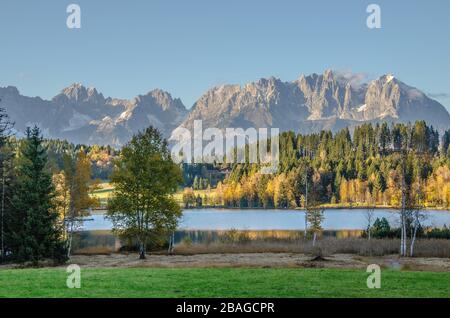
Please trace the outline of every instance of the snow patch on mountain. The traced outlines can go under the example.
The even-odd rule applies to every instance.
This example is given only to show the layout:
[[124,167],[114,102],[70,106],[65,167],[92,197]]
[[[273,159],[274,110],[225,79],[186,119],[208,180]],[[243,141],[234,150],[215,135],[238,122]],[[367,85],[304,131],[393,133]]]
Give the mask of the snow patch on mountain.
[[386,77],[386,83],[388,83],[392,81],[392,80],[396,78],[391,74],[388,74]]
[[366,110],[367,110],[367,105],[365,104],[357,108],[357,112],[362,112]]

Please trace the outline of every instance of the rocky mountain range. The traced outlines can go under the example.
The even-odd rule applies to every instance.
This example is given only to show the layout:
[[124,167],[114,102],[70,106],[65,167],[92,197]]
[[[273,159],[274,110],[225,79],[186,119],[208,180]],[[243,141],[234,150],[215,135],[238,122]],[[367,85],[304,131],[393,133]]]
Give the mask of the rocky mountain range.
[[292,130],[304,133],[308,133],[324,129],[336,131],[344,127],[353,127],[365,122],[413,122],[417,120],[424,120],[440,130],[450,129],[450,116],[445,107],[415,88],[407,85],[391,75],[385,75],[366,83],[355,83],[350,79],[328,70],[321,74],[303,76],[291,82],[285,82],[272,77],[244,85],[223,85],[210,89],[197,100],[191,109],[187,110],[180,99],[174,98],[168,93],[157,89],[129,100],[105,97],[94,88],[87,88],[79,84],[74,84],[64,89],[50,100],[24,96],[14,87],[0,88],[1,107],[5,108],[15,124],[15,129],[19,135],[28,126],[38,123],[47,137],[67,139],[73,143],[94,144],[109,144],[118,148],[128,141],[133,134],[151,124],[160,129],[168,138],[176,127],[192,129],[194,120],[203,120],[203,129],[210,127],[224,128],[229,127],[249,128],[276,127],[281,131]]
[[225,85],[213,88],[205,93],[193,106],[188,116],[181,126],[189,129],[193,127],[194,120],[203,119],[203,127],[240,127],[244,128],[253,127],[277,127],[281,130],[291,130],[307,133],[324,129],[336,131],[345,127],[352,127],[365,122],[378,122],[382,121],[397,122],[413,122],[417,120],[424,120],[428,123],[442,130],[450,128],[450,116],[444,106],[429,98],[418,89],[408,86],[391,75],[385,75],[367,83],[353,84],[350,79],[334,74],[330,69],[320,75],[314,74],[307,76],[302,75],[299,79],[291,82],[284,82],[273,77],[244,85]]
[[180,124],[187,114],[187,110],[180,99],[175,99],[168,93],[157,89],[151,91],[145,95],[140,95],[131,100],[111,98],[106,98],[94,88],[87,88],[77,83],[63,89],[60,93],[50,100],[44,100],[38,97],[28,97],[20,95],[15,87],[0,88],[1,107],[5,108],[9,116],[15,123],[14,129],[19,133],[24,131],[26,127],[35,124],[41,127],[46,137],[65,139],[75,143],[90,144],[108,144],[118,147],[129,141],[133,134],[151,125],[158,128],[165,136],[169,136],[172,130]]

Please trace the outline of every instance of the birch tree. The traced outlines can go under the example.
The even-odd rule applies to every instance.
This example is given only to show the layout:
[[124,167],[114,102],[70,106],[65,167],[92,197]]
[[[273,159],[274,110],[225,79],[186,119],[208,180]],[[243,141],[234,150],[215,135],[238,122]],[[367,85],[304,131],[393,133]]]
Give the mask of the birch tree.
[[399,141],[398,141],[401,147],[400,150],[400,176],[401,198],[400,215],[401,237],[400,256],[407,256],[407,222],[409,218],[410,212],[408,206],[411,193],[411,185],[412,181],[411,168],[409,158],[411,142],[411,126],[401,126],[400,128]]
[[366,210],[365,212],[365,216],[367,224],[367,229],[368,239],[370,242],[371,238],[371,230],[374,219],[375,213],[374,207],[373,206],[369,206]]
[[323,214],[323,210],[320,206],[320,185],[318,180],[315,182],[313,181],[309,196],[308,203],[306,210],[306,218],[309,225],[309,230],[313,235],[313,245],[314,247],[317,240],[318,234],[323,230],[322,225],[324,218]]
[[427,214],[423,212],[423,207],[422,203],[424,198],[424,193],[422,190],[422,179],[423,175],[420,166],[420,160],[419,162],[419,170],[416,174],[417,178],[417,183],[416,181],[417,186],[416,193],[412,194],[411,203],[409,207],[411,218],[411,236],[410,249],[409,254],[410,252],[410,257],[414,257],[414,249],[416,241],[417,235],[419,229],[427,218]]
[[307,211],[307,219],[310,226],[309,228],[313,235],[313,240],[312,244],[314,247],[317,240],[317,238],[318,234],[323,230],[322,227],[322,223],[324,219],[323,213],[323,209],[317,206],[310,206]]
[[148,243],[157,236],[161,234],[170,234],[176,229],[178,221],[181,216],[181,210],[173,195],[182,181],[182,176],[179,166],[172,161],[167,143],[157,129],[150,127],[134,136],[131,141],[123,147],[119,158],[115,163],[115,168],[111,179],[114,189],[112,197],[108,202],[108,218],[113,222],[113,231],[122,236],[132,237],[138,242],[139,259],[144,259],[146,255],[146,248]]
[[414,257],[414,249],[416,241],[417,235],[419,229],[422,225],[423,221],[426,220],[427,216],[426,214],[422,212],[422,209],[420,205],[418,205],[412,209],[411,214],[412,221],[411,224],[411,236],[410,249],[409,253],[410,257]]

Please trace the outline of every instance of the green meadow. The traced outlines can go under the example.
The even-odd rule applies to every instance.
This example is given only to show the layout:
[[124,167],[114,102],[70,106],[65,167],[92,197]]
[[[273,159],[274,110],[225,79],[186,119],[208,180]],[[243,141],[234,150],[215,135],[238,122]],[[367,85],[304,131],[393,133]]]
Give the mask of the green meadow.
[[383,270],[381,276],[381,289],[368,289],[366,281],[369,274],[362,270],[332,269],[272,269],[226,268],[192,269],[188,268],[178,269],[156,268],[109,268],[87,269],[81,271],[81,289],[70,289],[65,285],[68,275],[64,269],[8,269],[0,270],[0,297],[244,297],[412,297],[450,297],[450,274],[443,272],[418,272]]

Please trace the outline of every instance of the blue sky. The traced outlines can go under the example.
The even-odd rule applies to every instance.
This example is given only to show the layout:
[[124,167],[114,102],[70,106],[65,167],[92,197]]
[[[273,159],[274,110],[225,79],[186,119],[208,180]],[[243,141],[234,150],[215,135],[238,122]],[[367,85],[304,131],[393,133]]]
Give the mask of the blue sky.
[[[301,74],[319,73],[328,68],[367,74],[370,78],[390,72],[401,80],[434,96],[450,110],[450,0],[410,1],[348,0],[343,1],[321,0],[307,1],[291,0],[196,0],[104,1],[66,0],[42,1],[0,0],[0,86],[16,85],[22,94],[50,98],[72,82],[80,82],[87,86],[94,86],[106,96],[130,98],[156,88],[167,90],[175,97],[180,97],[188,108],[210,87],[226,83],[244,83],[273,75],[287,81],[296,79]],[[379,4],[381,8],[382,28],[377,30],[368,29],[366,25],[366,6],[371,3]],[[81,6],[81,29],[71,30],[66,27],[66,8],[71,2]]]

